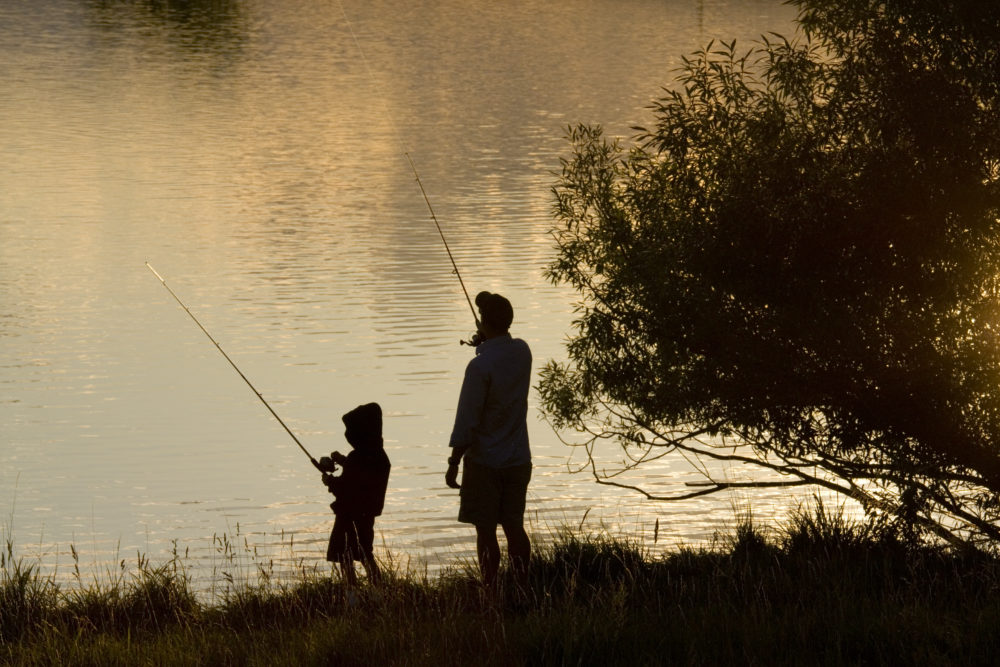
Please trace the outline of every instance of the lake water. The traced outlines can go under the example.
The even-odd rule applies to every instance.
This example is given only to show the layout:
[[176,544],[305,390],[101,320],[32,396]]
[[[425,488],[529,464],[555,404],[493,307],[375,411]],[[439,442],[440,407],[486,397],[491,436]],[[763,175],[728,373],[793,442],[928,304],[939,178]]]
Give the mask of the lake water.
[[[568,123],[602,123],[613,136],[650,120],[646,107],[672,79],[681,57],[719,37],[748,43],[766,31],[791,32],[793,11],[779,0],[437,0],[430,2],[331,0],[5,0],[0,6],[0,522],[17,552],[66,580],[72,572],[71,544],[85,570],[105,571],[141,551],[156,563],[179,551],[202,586],[221,576],[227,549],[279,568],[323,563],[331,500],[303,453],[143,264],[151,262],[315,457],[345,446],[340,415],[361,402],[378,401],[384,406],[386,446],[394,465],[385,513],[377,523],[380,555],[431,570],[473,558],[473,530],[456,522],[458,497],[442,483],[446,448],[462,373],[471,351],[457,342],[472,333],[471,315],[403,152],[412,157],[470,291],[501,291],[515,306],[514,334],[530,342],[537,367],[562,355],[575,295],[548,283],[541,272],[552,256],[550,200]],[[792,499],[778,492],[665,504],[596,483],[577,467],[584,461],[539,418],[534,393],[529,426],[536,467],[529,494],[529,530],[542,542],[563,526],[630,537],[653,549],[702,542],[732,522],[733,507],[753,499],[756,519],[783,516]],[[680,459],[660,461],[634,480],[661,491],[681,491],[690,468]]]

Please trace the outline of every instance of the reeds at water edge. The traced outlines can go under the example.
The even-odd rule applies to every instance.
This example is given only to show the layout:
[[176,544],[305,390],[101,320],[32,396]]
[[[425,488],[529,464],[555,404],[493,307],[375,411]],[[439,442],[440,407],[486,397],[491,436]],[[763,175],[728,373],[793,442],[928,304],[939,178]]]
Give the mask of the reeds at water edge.
[[[524,581],[504,568],[496,590],[485,590],[468,561],[436,576],[383,561],[384,583],[350,588],[327,568],[306,566],[293,578],[273,576],[266,561],[235,565],[245,550],[229,548],[234,565],[217,598],[208,601],[193,592],[182,553],[159,565],[141,558],[98,581],[77,576],[77,586],[60,585],[16,555],[8,539],[0,572],[0,664],[46,664],[514,664],[992,664],[1000,652],[1000,561],[993,555],[901,542],[821,507],[793,515],[784,526],[768,529],[745,518],[708,548],[672,548],[659,554],[625,538],[585,535],[567,528],[551,543],[536,549]],[[236,540],[219,538],[223,551]],[[256,568],[256,577],[234,575]]]

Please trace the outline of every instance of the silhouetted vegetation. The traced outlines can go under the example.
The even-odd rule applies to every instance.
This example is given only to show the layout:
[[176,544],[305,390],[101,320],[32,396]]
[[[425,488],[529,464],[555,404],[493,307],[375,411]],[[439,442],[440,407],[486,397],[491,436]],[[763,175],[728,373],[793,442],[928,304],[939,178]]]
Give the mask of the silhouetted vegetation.
[[[593,126],[570,129],[574,150],[555,189],[558,253],[548,275],[580,292],[579,315],[564,364],[550,363],[540,384],[544,408],[554,425],[587,450],[594,476],[603,483],[624,484],[619,470],[593,464],[603,445],[626,453],[626,470],[675,451],[699,463],[703,484],[649,497],[688,498],[735,487],[819,485],[856,499],[882,528],[904,538],[1000,544],[1000,185],[1000,3],[965,0],[948,2],[792,0],[800,8],[799,29],[792,41],[772,34],[751,48],[717,43],[687,59],[676,84],[652,109],[656,120],[628,150]],[[761,473],[754,479],[733,480],[711,472],[710,460],[742,464]]]
[[991,664],[1000,645],[995,628],[1000,619],[1000,562],[984,554],[907,545],[821,508],[795,516],[784,530],[770,532],[745,520],[713,548],[683,548],[655,555],[626,540],[565,534],[531,561],[527,587],[518,590],[509,572],[502,572],[497,591],[488,594],[471,574],[473,566],[434,578],[390,570],[382,586],[346,587],[339,581],[305,571],[297,581],[281,584],[266,580],[234,590],[214,602],[197,602],[177,561],[156,567],[141,561],[138,573],[108,586],[65,590],[7,554],[0,584],[0,662],[7,664],[268,664],[424,665],[599,664],[607,665],[828,664]]

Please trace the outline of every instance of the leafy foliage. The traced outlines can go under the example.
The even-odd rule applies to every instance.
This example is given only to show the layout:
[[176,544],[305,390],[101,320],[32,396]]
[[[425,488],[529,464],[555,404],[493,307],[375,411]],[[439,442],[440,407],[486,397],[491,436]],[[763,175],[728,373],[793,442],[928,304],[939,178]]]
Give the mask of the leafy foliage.
[[780,476],[736,483],[709,477],[701,487],[666,497],[688,497],[737,486],[817,484],[851,496],[887,526],[917,536],[929,530],[948,540],[1000,539],[996,521],[1000,489],[1000,61],[1000,5],[969,0],[931,3],[914,0],[799,0],[799,29],[793,41],[773,34],[745,53],[734,43],[714,44],[686,59],[677,82],[652,108],[656,124],[639,132],[631,148],[605,139],[599,126],[570,128],[573,151],[554,190],[558,254],[548,269],[551,280],[575,287],[581,298],[567,363],[549,363],[539,385],[546,413],[557,429],[583,432],[593,474],[602,482],[622,485],[593,465],[597,445],[611,440],[629,453],[626,469],[679,449],[695,457],[748,463]]

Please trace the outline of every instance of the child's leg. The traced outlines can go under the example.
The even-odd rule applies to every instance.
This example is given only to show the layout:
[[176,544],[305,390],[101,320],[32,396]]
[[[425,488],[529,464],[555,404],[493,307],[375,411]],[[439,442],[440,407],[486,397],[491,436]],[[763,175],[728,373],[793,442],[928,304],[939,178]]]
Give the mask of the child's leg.
[[374,526],[375,516],[359,519],[355,522],[358,540],[357,544],[360,554],[360,559],[367,574],[370,583],[377,584],[381,581],[381,572],[375,559],[373,554],[374,534]]
[[341,556],[339,563],[343,579],[346,584],[350,586],[357,586],[357,575],[353,563],[353,559],[349,553]]
[[368,577],[370,583],[378,585],[381,581],[381,571],[373,554],[369,552],[362,559],[362,564]]

